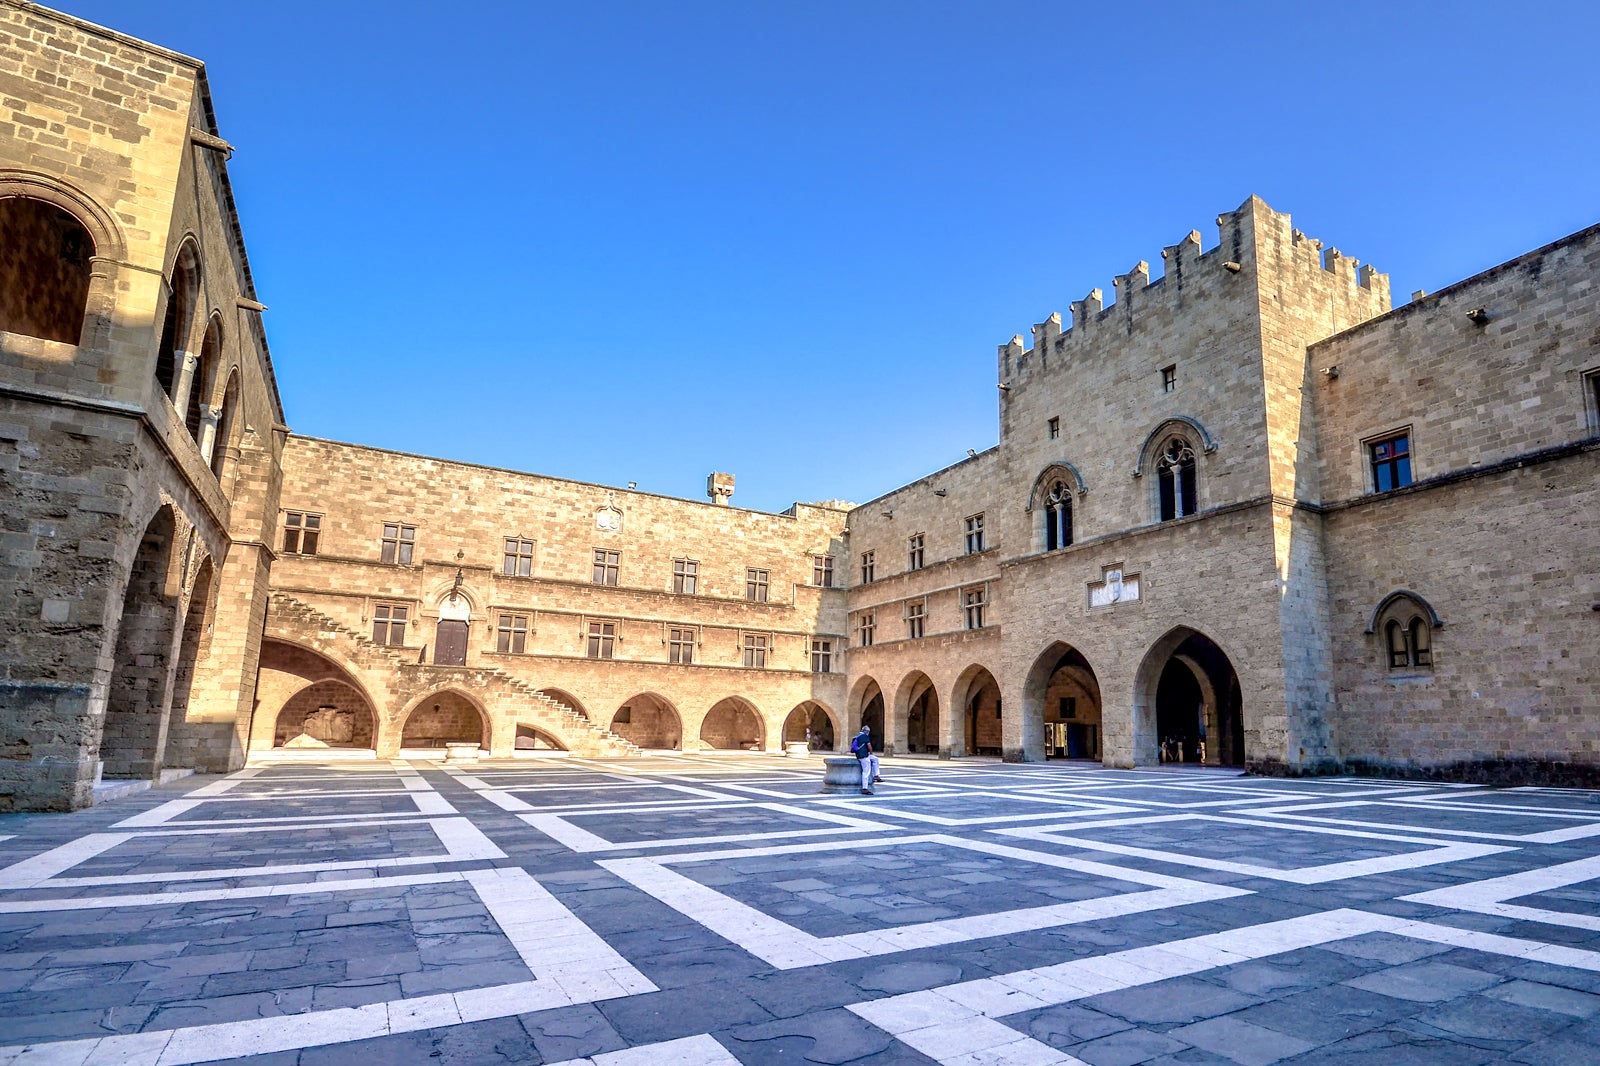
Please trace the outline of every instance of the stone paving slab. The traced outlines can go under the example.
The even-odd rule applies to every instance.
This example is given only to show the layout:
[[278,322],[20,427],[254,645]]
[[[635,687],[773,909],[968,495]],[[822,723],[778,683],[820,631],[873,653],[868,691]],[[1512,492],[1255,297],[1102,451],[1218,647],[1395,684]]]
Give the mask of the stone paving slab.
[[0,1063],[247,1062],[264,1065],[413,1062],[647,1066],[794,1063],[924,1064],[1145,1063],[1593,1063],[1600,1040],[1600,793],[1343,779],[1294,780],[969,761],[888,760],[878,797],[836,799],[820,792],[821,767],[757,754],[444,766],[430,762],[255,767],[228,777],[193,777],[72,815],[0,816]]

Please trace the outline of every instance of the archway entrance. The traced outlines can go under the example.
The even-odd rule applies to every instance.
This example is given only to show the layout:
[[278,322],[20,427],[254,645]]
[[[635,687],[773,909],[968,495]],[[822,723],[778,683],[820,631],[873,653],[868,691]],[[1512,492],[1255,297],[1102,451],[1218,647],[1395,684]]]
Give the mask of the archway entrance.
[[729,697],[715,704],[704,720],[700,732],[701,748],[717,750],[764,750],[764,727],[760,717],[747,701],[735,697]]
[[859,703],[859,711],[849,731],[853,736],[863,724],[870,727],[875,749],[882,745],[885,739],[885,702],[881,689],[875,681],[869,678],[860,694]]
[[[895,749],[909,753],[937,753],[939,749],[940,705],[931,678],[917,670],[902,681],[897,697],[897,734],[894,745]],[[887,749],[888,738],[881,738],[882,742]]]
[[1245,750],[1240,683],[1227,655],[1208,636],[1186,627],[1177,628],[1152,647],[1139,671],[1136,752],[1139,762],[1165,762],[1236,766],[1245,763]]
[[1093,668],[1079,650],[1063,642],[1057,642],[1040,654],[1029,674],[1026,704],[1030,709],[1036,706],[1042,728],[1044,757],[1100,760],[1102,753],[1102,707],[1099,685]]
[[483,748],[489,747],[488,725],[483,716],[472,702],[455,692],[443,691],[422,700],[408,716],[402,729],[401,748],[442,748],[448,743],[476,742]]
[[963,710],[963,744],[967,755],[1003,755],[1003,703],[997,682],[987,670],[980,668],[969,687]]
[[810,750],[834,751],[836,742],[836,734],[832,718],[822,706],[814,701],[805,701],[792,710],[785,722],[782,736],[785,742],[806,742]]
[[558,740],[549,734],[530,726],[524,725],[517,725],[514,747],[516,751],[533,750],[549,750],[566,751],[566,747]]
[[307,686],[284,703],[276,718],[273,742],[274,748],[307,749],[327,748],[369,749],[374,747],[374,716],[366,700],[354,687],[340,680],[326,680]]
[[643,749],[676,750],[681,747],[682,729],[681,720],[675,708],[663,698],[651,693],[641,693],[626,701],[613,716],[610,726],[611,731]]
[[153,779],[161,767],[168,723],[166,715],[172,677],[178,597],[172,559],[175,524],[172,508],[163,505],[147,526],[135,556],[128,582],[116,644],[100,746],[104,777]]
[[[197,572],[191,593],[180,643],[169,717],[164,765],[189,768],[198,767],[200,741],[195,724],[189,720],[196,673],[208,653],[210,644],[212,561],[207,557]],[[211,752],[213,756],[221,756],[226,761],[226,752]]]

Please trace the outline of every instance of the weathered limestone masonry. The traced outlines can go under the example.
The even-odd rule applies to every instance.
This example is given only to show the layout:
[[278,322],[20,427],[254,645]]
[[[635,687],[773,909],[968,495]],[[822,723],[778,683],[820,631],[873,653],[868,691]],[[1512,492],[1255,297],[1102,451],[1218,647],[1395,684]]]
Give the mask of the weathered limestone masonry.
[[226,176],[227,145],[218,137],[203,69],[199,62],[28,3],[0,0],[0,494],[4,500],[0,572],[0,810],[72,808],[90,804],[102,762],[106,777],[155,778],[167,767],[225,768],[241,764],[253,690],[276,494],[282,415]]
[[[830,583],[844,565],[842,511],[800,503],[781,516],[302,437],[291,437],[285,454],[284,529],[304,529],[309,515],[319,533],[313,546],[292,534],[273,569],[274,597],[262,662],[263,690],[251,743],[258,751],[291,742],[307,714],[313,715],[310,738],[340,747],[373,747],[380,755],[486,735],[491,752],[508,755],[516,746],[555,746],[591,754],[630,747],[779,749],[780,738],[800,739],[819,712],[837,744],[843,736],[844,594]],[[298,700],[298,688],[332,681],[355,709],[350,740],[321,737],[317,712],[341,703]],[[449,729],[421,725],[416,714],[432,714],[442,692],[475,708],[482,719],[455,717]],[[733,479],[718,474],[717,492],[725,499]],[[530,698],[541,691],[557,708]]]

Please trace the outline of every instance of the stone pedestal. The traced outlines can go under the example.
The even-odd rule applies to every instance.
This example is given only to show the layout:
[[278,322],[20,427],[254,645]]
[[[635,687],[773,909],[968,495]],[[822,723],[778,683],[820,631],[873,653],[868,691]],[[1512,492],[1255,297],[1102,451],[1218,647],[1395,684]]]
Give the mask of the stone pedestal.
[[786,757],[793,758],[808,758],[810,753],[808,742],[803,741],[787,741],[784,745],[784,753]]
[[480,756],[480,747],[478,743],[472,742],[451,742],[445,744],[446,752],[445,762],[450,763],[477,761]]
[[828,756],[824,758],[825,768],[823,793],[859,792],[862,787],[862,774],[860,761],[853,756]]

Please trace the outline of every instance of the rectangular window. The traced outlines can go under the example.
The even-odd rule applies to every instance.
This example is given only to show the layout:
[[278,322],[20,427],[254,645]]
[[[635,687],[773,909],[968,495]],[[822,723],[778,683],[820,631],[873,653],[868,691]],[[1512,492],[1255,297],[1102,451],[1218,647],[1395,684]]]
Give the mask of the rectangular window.
[[925,634],[925,616],[926,606],[924,600],[907,601],[905,612],[905,616],[907,624],[907,636],[911,639],[921,639]]
[[908,569],[914,572],[925,567],[925,534],[917,533],[908,538]]
[[690,559],[673,559],[673,593],[692,594],[697,593],[698,561]]
[[283,553],[288,554],[296,554],[310,556],[316,555],[320,534],[320,523],[322,515],[291,511],[286,512],[283,542]]
[[813,586],[828,588],[833,587],[833,558],[829,555],[814,555],[813,560]]
[[525,653],[528,625],[528,615],[500,614],[497,629],[497,652],[520,654]]
[[1059,417],[1050,417],[1047,422],[1048,434],[1048,439],[1058,439],[1060,435],[1060,421]]
[[409,609],[407,605],[391,604],[378,604],[374,606],[373,621],[373,642],[389,646],[402,646],[404,642],[405,630]]
[[754,602],[768,602],[768,596],[770,573],[766,569],[747,568],[746,588],[747,600]]
[[868,584],[873,582],[875,578],[875,553],[871,551],[861,553],[861,584]]
[[504,538],[503,573],[508,576],[531,576],[534,548],[534,541],[513,536],[513,538]]
[[965,627],[969,630],[983,629],[985,625],[986,591],[982,586],[965,590],[963,594],[963,606],[965,618]]
[[388,564],[408,565],[412,564],[415,538],[415,526],[396,524],[384,524],[381,551],[381,562]]
[[858,618],[858,628],[859,646],[868,647],[873,645],[875,638],[875,617],[874,612],[861,612]]
[[1176,365],[1174,364],[1163,368],[1161,372],[1161,379],[1163,392],[1170,393],[1175,391],[1176,387]]
[[589,622],[588,629],[587,657],[594,659],[613,659],[617,628],[616,622]]
[[612,586],[618,586],[619,570],[619,552],[601,549],[593,549],[593,583]]
[[1400,434],[1395,436],[1372,442],[1369,447],[1374,492],[1384,492],[1412,484],[1411,460],[1408,434]]
[[832,673],[832,640],[812,640],[811,645],[812,669],[813,673]]
[[1600,369],[1588,371],[1584,376],[1585,388],[1589,410],[1591,432],[1600,434]]
[[743,639],[743,665],[748,668],[764,668],[767,663],[767,635],[746,634]]
[[980,513],[965,518],[965,536],[966,554],[982,553],[985,549],[984,522],[984,514]]
[[669,662],[675,664],[690,664],[694,663],[695,631],[691,628],[670,628],[669,633]]

